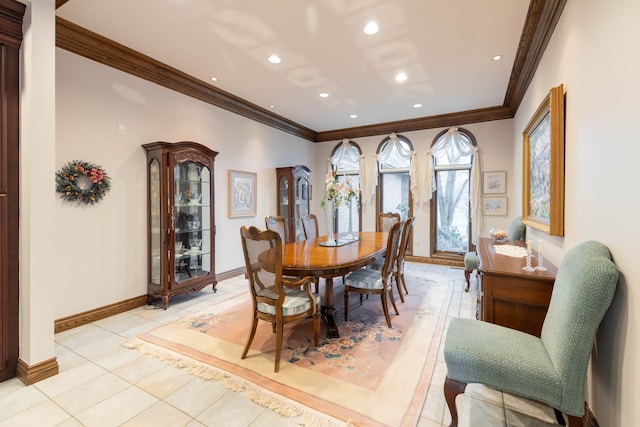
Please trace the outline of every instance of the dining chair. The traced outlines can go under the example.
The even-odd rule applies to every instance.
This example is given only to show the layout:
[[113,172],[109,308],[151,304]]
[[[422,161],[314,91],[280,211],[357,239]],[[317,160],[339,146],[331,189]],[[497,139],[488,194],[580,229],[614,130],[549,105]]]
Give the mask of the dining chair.
[[401,221],[401,217],[400,213],[396,212],[379,212],[378,214],[377,227],[377,231],[384,232],[388,232],[393,224]]
[[290,242],[289,237],[289,231],[287,221],[283,216],[277,215],[279,216],[269,216],[265,217],[265,225],[268,230],[272,230],[278,232],[281,237],[283,245]]
[[257,329],[258,319],[271,323],[276,336],[276,351],[274,372],[279,373],[284,324],[302,320],[311,316],[313,320],[314,344],[317,348],[319,342],[320,316],[320,296],[311,292],[310,284],[314,282],[315,277],[303,277],[298,280],[289,282],[282,277],[282,260],[283,256],[282,241],[280,234],[275,231],[269,230],[262,231],[252,225],[249,229],[244,226],[240,229],[246,268],[253,304],[253,311],[251,329],[247,343],[240,359],[246,358]]
[[[465,292],[468,292],[470,285],[470,276],[474,269],[476,271],[479,265],[479,260],[476,252],[467,252],[464,257],[464,261],[465,271],[464,271],[466,282]],[[525,237],[526,227],[522,221],[521,215],[514,219],[511,225],[508,234],[508,240],[514,241],[515,240],[524,240]]]
[[[395,280],[399,295],[402,303],[404,303],[403,289],[404,287],[404,293],[408,294],[404,272],[405,258],[406,252],[409,246],[411,234],[415,217],[411,217],[404,221],[403,221],[401,229],[401,239],[399,244],[397,257],[393,267],[393,276]],[[384,267],[385,258],[379,258],[366,267],[380,270]]]
[[[393,294],[393,286],[391,282],[393,266],[397,257],[400,235],[401,223],[397,222],[391,226],[387,240],[387,246],[385,254],[385,262],[381,270],[362,268],[355,271],[347,275],[344,281],[344,297],[345,321],[348,321],[349,295],[352,291],[361,295],[367,294],[380,294],[384,313],[388,327],[392,328],[388,307],[387,296],[388,294],[396,314],[399,315]],[[359,303],[362,305],[362,298]]]
[[305,239],[306,240],[315,238],[319,236],[318,229],[318,223],[317,218],[315,214],[302,214],[301,217]]
[[543,325],[540,337],[491,323],[473,319],[451,318],[444,345],[444,355],[447,371],[444,388],[444,395],[451,414],[451,426],[456,427],[459,421],[455,401],[457,395],[464,393],[467,383],[481,383],[491,388],[544,403],[552,407],[560,424],[564,425],[563,413],[567,415],[570,427],[581,426],[585,403],[585,386],[588,365],[599,324],[610,306],[616,289],[619,273],[606,246],[599,242],[589,241],[578,245],[565,254],[557,273],[548,310]]

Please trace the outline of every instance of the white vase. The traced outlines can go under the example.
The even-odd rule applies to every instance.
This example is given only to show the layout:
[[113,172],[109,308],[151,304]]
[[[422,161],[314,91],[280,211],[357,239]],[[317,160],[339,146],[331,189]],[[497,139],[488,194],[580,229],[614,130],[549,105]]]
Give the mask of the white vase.
[[347,240],[354,240],[354,236],[352,226],[352,201],[349,201],[348,207],[349,211],[349,215],[348,232],[346,236]]
[[336,241],[335,242],[334,223],[334,213],[335,213],[333,200],[328,202],[324,205],[327,211],[327,224],[328,232],[327,245],[335,245]]

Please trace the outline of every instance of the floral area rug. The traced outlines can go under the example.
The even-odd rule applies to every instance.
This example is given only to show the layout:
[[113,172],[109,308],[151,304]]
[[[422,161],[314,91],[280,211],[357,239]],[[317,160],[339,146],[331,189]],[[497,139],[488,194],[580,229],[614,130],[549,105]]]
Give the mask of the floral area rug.
[[428,265],[413,264],[405,273],[409,292],[402,304],[396,294],[399,316],[390,307],[393,328],[387,328],[379,295],[370,295],[361,305],[357,293],[351,296],[349,302],[349,321],[344,321],[343,290],[340,278],[335,279],[336,318],[341,338],[328,339],[322,324],[320,346],[314,348],[311,319],[285,325],[280,373],[274,373],[275,338],[271,325],[261,320],[247,358],[240,359],[250,328],[252,307],[249,293],[215,305],[201,313],[154,329],[125,344],[190,369],[193,374],[223,382],[230,389],[247,392],[253,400],[286,415],[299,415],[309,408],[352,425],[367,426],[416,426],[432,375],[451,297],[453,280],[443,273],[431,271]]

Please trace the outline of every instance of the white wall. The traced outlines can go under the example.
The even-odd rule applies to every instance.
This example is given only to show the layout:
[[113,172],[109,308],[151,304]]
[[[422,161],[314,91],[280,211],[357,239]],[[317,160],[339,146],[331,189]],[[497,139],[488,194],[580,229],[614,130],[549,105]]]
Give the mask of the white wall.
[[637,291],[640,280],[636,248],[640,232],[636,226],[640,203],[638,196],[640,145],[637,131],[640,65],[637,42],[640,38],[640,29],[636,19],[640,14],[640,3],[635,0],[618,0],[611,2],[592,0],[573,1],[569,0],[531,85],[515,118],[513,136],[514,143],[513,162],[516,175],[521,174],[521,132],[551,87],[564,83],[566,94],[565,198],[565,237],[560,239],[529,229],[529,236],[535,241],[542,238],[545,242],[545,253],[556,266],[567,250],[586,240],[599,240],[609,247],[621,274],[616,296],[599,332],[589,374],[588,402],[600,425],[609,427],[637,425],[640,421],[637,385],[640,381],[640,358],[638,352],[638,318],[636,310],[640,305],[640,295]]
[[[507,171],[508,216],[489,216],[484,219],[485,223],[481,235],[488,235],[488,230],[494,227],[508,229],[513,219],[521,213],[521,205],[514,203],[515,186],[519,185],[519,175],[514,175],[512,169],[513,148],[512,144],[513,120],[502,120],[498,121],[472,124],[460,126],[473,134],[480,150],[481,168],[486,171]],[[321,233],[326,230],[326,215],[319,209],[329,157],[334,147],[342,141],[332,141],[318,144],[314,168],[322,173],[314,174],[314,197],[311,210],[318,213]],[[430,227],[430,215],[428,204],[420,202],[413,205],[413,213],[416,218],[414,225],[413,239],[413,254],[417,256],[429,257]],[[410,140],[416,152],[420,185],[424,185],[427,165],[427,152],[437,134],[446,128],[440,128],[400,133]],[[375,155],[379,145],[388,135],[352,139],[360,146],[369,170],[375,164]],[[374,201],[363,206],[363,230],[375,231],[375,198],[369,199]]]
[[[146,156],[142,144],[157,141],[195,141],[219,152],[215,162],[216,272],[227,271],[244,266],[238,229],[243,225],[264,226],[264,218],[276,211],[276,167],[310,163],[313,151],[312,143],[78,56],[57,48],[56,53],[56,170],[72,160],[81,160],[101,165],[111,177],[112,190],[96,205],[82,205],[57,199],[55,205],[56,226],[53,238],[58,250],[51,254],[53,262],[61,268],[51,279],[56,292],[54,303],[56,319],[146,294],[147,281],[146,186]],[[258,199],[257,216],[253,218],[227,218],[227,178],[229,169],[257,172]],[[124,125],[126,133],[119,133],[119,125]],[[47,188],[52,189],[52,181],[47,177]]]

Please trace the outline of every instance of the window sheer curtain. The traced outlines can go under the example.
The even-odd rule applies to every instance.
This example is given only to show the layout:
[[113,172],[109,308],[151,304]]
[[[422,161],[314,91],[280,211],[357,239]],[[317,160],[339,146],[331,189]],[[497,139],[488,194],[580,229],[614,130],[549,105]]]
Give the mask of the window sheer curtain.
[[378,180],[379,168],[380,168],[379,164],[390,159],[395,151],[401,159],[409,160],[410,189],[414,203],[419,203],[419,189],[416,168],[416,152],[403,145],[394,132],[389,135],[389,141],[385,144],[380,152],[375,156],[376,160],[376,166],[374,180],[375,184],[371,187],[371,195],[373,199],[375,196],[375,191]]
[[428,170],[426,175],[425,190],[427,192],[425,200],[431,200],[433,193],[436,189],[434,164],[433,157],[437,157],[448,150],[454,149],[466,156],[472,155],[470,201],[471,199],[472,240],[473,245],[477,244],[477,239],[479,232],[483,226],[483,222],[481,200],[481,178],[479,149],[460,135],[459,131],[456,127],[452,127],[447,132],[446,136],[442,138],[427,151],[427,158]]
[[[350,140],[345,138],[341,142],[340,147],[336,149],[333,155],[329,159],[328,171],[333,170],[337,170],[339,165],[344,164],[359,164],[360,191],[361,195],[367,194],[368,189],[365,170],[365,160],[364,155],[360,154],[358,147],[352,144]],[[368,201],[366,197],[361,197],[360,203],[365,206]]]

